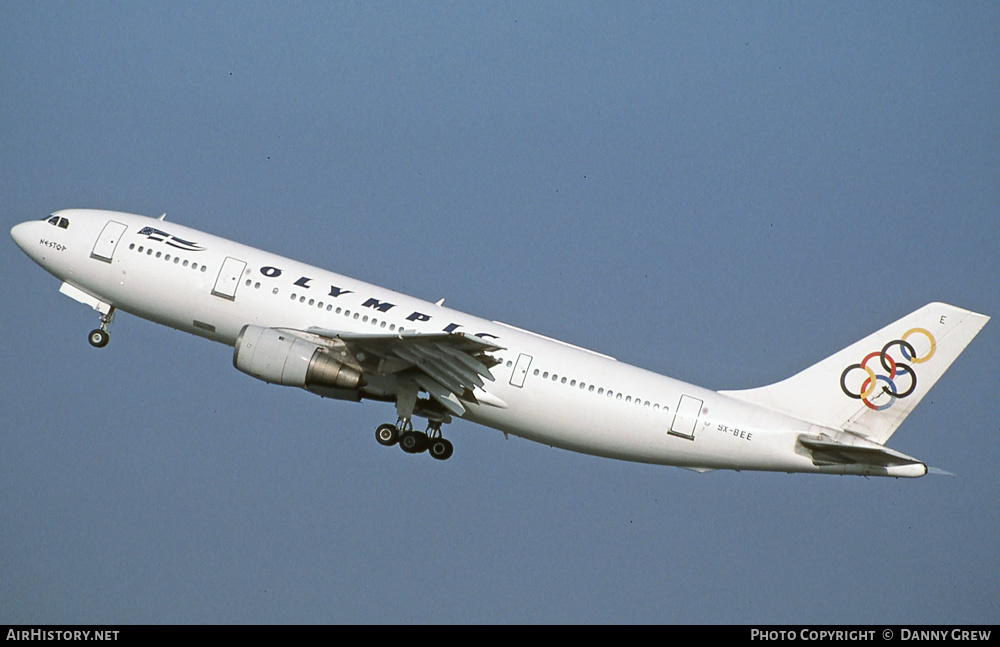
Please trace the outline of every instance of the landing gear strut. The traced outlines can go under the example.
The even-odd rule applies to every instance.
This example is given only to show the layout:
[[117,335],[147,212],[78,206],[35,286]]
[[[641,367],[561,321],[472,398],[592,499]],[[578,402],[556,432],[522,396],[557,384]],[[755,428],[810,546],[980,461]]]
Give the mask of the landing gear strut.
[[88,340],[91,345],[96,348],[103,348],[109,343],[110,337],[107,328],[114,316],[114,308],[112,307],[107,314],[101,314],[100,321],[100,328],[92,330],[89,334]]
[[441,421],[430,421],[428,426],[427,437],[427,450],[431,457],[438,460],[446,460],[452,456],[454,449],[453,444],[442,436],[441,431]]

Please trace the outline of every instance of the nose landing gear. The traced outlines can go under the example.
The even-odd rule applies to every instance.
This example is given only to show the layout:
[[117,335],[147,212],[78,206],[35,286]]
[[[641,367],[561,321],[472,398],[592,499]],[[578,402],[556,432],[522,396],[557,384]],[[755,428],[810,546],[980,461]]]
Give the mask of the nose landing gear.
[[96,348],[103,348],[109,343],[110,337],[107,329],[113,318],[115,310],[112,306],[107,314],[102,313],[100,319],[101,324],[99,328],[93,330],[89,333],[88,340],[91,345]]

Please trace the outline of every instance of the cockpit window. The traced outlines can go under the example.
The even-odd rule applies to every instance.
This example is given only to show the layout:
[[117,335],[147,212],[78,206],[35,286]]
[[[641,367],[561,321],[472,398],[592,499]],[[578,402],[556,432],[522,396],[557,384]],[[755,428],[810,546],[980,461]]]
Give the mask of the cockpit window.
[[68,219],[64,217],[52,216],[46,220],[51,225],[59,227],[59,228],[68,229],[69,223]]

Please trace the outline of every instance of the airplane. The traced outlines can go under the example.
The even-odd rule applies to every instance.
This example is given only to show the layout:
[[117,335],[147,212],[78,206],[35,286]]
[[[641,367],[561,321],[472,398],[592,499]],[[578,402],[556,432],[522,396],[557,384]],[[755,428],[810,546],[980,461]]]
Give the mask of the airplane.
[[[101,325],[89,333],[89,343],[99,349],[109,344],[109,326],[119,310],[233,347],[233,364],[237,370],[269,383],[300,388],[323,397],[357,402],[366,399],[394,403],[397,420],[376,426],[376,442],[446,461],[455,448],[443,435],[442,426],[457,417],[550,446],[615,459],[681,467],[701,472],[719,469],[919,478],[929,472],[926,463],[885,446],[892,434],[989,320],[987,316],[942,303],[931,303],[781,382],[749,390],[712,391],[621,362],[615,358],[509,325],[479,318],[445,307],[442,300],[431,303],[158,218],[106,210],[69,209],[13,226],[11,236],[30,258],[61,281],[59,292],[97,311]],[[426,430],[414,429],[414,416],[428,420]]]

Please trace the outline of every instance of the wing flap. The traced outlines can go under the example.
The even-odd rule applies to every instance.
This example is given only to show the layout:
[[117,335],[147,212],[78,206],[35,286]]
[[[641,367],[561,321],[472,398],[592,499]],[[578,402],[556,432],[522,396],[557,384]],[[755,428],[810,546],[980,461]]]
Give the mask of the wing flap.
[[485,365],[478,361],[468,354],[442,343],[436,343],[435,347],[438,351],[447,355],[466,366],[469,369],[490,381],[495,381],[489,370]]
[[463,415],[466,411],[465,407],[459,400],[456,394],[452,391],[442,386],[436,381],[425,375],[416,375],[413,380],[424,389],[432,397],[453,414],[457,416]]
[[[405,360],[425,374],[430,377],[453,393],[462,393],[465,389],[463,376],[459,376],[451,372],[446,368],[424,357],[414,348],[397,347],[390,351],[396,356]],[[482,385],[482,379],[477,380]]]
[[455,379],[460,380],[463,385],[471,381],[477,387],[483,387],[484,382],[478,372],[471,370],[463,364],[457,361],[453,357],[438,350],[422,346],[417,346],[412,349],[427,365],[431,365]]

